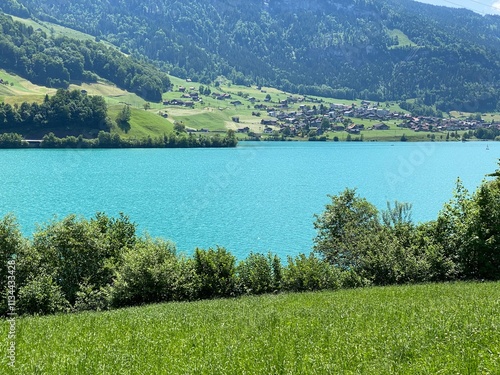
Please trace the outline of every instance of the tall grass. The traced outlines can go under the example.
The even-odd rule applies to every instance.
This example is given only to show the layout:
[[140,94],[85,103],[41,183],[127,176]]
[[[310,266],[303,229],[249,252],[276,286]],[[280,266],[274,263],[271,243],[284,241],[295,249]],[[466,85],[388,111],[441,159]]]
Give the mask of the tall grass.
[[[2,357],[0,373],[35,374],[414,374],[498,374],[500,367],[500,283],[451,283],[362,289],[315,293],[271,295],[236,299],[164,304],[104,312],[42,317],[18,318],[16,335],[17,353],[15,373],[7,367],[7,359]],[[6,338],[9,324],[2,321],[1,337]],[[5,339],[0,343],[0,351],[5,354],[7,344]]]

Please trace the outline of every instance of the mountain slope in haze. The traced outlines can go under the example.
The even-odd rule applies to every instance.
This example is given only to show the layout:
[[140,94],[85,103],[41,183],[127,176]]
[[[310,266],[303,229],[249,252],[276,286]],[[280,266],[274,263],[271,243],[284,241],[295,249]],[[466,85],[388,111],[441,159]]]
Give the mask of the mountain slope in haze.
[[443,111],[455,109],[471,112],[496,110],[500,96],[500,17],[479,15],[467,10],[436,7],[408,0],[312,0],[307,2],[291,0],[184,0],[83,0],[76,2],[65,0],[7,0],[3,10],[16,11],[71,27],[105,39],[118,46],[126,53],[136,53],[163,64],[172,74],[206,83],[213,82],[221,74],[236,83],[275,86],[288,91],[351,99],[355,97],[377,101],[416,98],[423,104],[432,105]]

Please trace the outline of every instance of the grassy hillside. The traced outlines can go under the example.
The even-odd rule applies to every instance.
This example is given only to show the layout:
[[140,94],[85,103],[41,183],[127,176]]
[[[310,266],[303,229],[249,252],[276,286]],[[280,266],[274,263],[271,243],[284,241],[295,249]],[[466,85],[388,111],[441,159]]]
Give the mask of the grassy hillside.
[[[53,95],[57,89],[50,88],[32,83],[16,74],[0,69],[0,78],[4,81],[8,81],[9,85],[0,85],[0,101],[11,104],[19,104],[23,102],[42,102],[46,94]],[[141,106],[146,102],[135,94],[121,89],[110,83],[102,79],[100,82],[92,84],[83,83],[81,84],[71,84],[69,89],[86,90],[89,95],[100,95],[104,97],[109,104],[117,104],[120,102],[125,102],[137,107]]]
[[388,35],[393,38],[396,38],[398,43],[397,45],[391,46],[391,48],[410,47],[415,47],[416,43],[412,42],[407,35],[402,32],[402,31],[398,29],[394,29],[392,30],[387,30]]
[[19,103],[19,104],[25,101],[32,102],[32,101],[41,102],[46,94],[54,94],[56,90],[34,84],[27,80],[15,74],[6,71],[0,68],[0,78],[5,82],[10,82],[6,85],[0,85],[0,101],[11,104]]
[[[273,295],[237,299],[156,305],[98,313],[87,313],[59,316],[19,318],[16,323],[16,373],[31,374],[267,374],[496,374],[500,366],[500,283],[454,283],[347,290],[332,292]],[[1,323],[1,337],[7,337],[9,322]],[[0,372],[6,374],[15,373],[7,368],[3,357],[0,367]],[[0,350],[5,353],[8,340],[0,340]]]
[[[148,111],[132,107],[131,110],[131,118],[130,123],[131,129],[126,133],[115,125],[111,131],[113,133],[118,133],[123,138],[141,138],[150,136],[153,137],[159,136],[173,132],[173,124],[156,113],[152,111]],[[123,105],[114,105],[109,106],[108,113],[110,118],[114,120],[123,107]]]
[[[69,89],[85,90],[91,95],[99,95],[104,97],[109,106],[109,117],[114,120],[125,103],[131,106],[132,110],[131,126],[131,130],[126,134],[117,127],[112,128],[112,132],[116,132],[125,138],[140,138],[150,136],[156,136],[171,132],[173,128],[173,123],[159,116],[157,108],[149,111],[145,111],[142,106],[147,102],[135,94],[134,94],[118,88],[114,85],[104,80],[94,84],[71,84]],[[0,69],[0,79],[9,82],[9,85],[0,85],[0,100],[12,105],[24,102],[42,102],[46,94],[53,95],[57,90],[34,84],[19,76]],[[152,107],[161,108],[159,104]]]

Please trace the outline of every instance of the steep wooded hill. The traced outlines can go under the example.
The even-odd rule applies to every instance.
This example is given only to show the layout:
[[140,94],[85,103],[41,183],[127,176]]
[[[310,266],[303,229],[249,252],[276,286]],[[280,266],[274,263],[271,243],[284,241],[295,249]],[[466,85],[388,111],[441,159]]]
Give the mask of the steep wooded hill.
[[42,30],[17,22],[0,12],[0,67],[16,73],[36,84],[58,88],[67,88],[71,82],[96,82],[99,77],[103,78],[150,101],[160,101],[162,93],[170,88],[170,81],[167,75],[148,63],[127,56],[116,49],[91,40],[81,40],[64,37],[53,37]]

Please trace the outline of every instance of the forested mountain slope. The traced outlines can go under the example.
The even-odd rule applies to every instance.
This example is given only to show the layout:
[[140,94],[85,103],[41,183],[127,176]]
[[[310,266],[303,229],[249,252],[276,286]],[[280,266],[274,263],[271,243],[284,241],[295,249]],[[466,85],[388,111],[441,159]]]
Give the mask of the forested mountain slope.
[[315,0],[306,1],[284,0],[83,0],[76,2],[68,0],[7,0],[2,8],[8,12],[32,16],[71,27],[110,41],[127,53],[136,53],[159,62],[174,75],[209,83],[222,74],[237,83],[251,83],[274,86],[293,92],[348,98],[358,97],[373,100],[394,100],[416,98],[441,110],[490,111],[497,109],[500,92],[500,16],[480,16],[470,11],[432,6],[408,0]]
[[95,82],[100,77],[112,82],[121,88],[135,93],[147,100],[160,101],[162,93],[170,88],[170,81],[166,73],[162,73],[156,68],[142,61],[126,56],[118,50],[90,40],[78,40],[64,37],[54,38],[43,31],[14,21],[10,17],[0,13],[0,68],[7,69],[16,73],[37,84],[49,87],[66,88],[70,82]]

